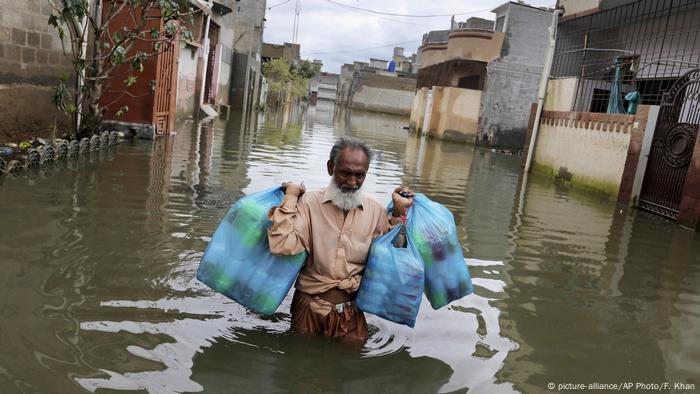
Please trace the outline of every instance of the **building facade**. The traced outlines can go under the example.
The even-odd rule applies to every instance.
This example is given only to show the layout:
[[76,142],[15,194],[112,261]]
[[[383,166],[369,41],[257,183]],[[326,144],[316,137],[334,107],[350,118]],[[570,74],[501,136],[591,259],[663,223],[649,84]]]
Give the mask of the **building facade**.
[[264,28],[266,0],[239,0],[236,14],[235,29],[231,89],[231,105],[233,109],[243,109],[248,113],[258,106],[264,78],[262,74],[262,37]]
[[536,99],[545,54],[549,28],[552,18],[552,10],[530,6],[524,3],[508,2],[493,10],[495,22],[473,17],[464,22],[452,22],[452,29],[432,31],[425,34],[419,51],[418,92],[415,96],[409,128],[426,133],[435,138],[457,140],[477,144],[516,150],[523,148],[531,102]]
[[[559,34],[541,122],[533,125],[533,136],[529,139],[534,151],[531,157],[533,170],[568,181],[573,185],[587,184],[590,189],[605,192],[605,187],[621,203],[634,205],[673,219],[690,228],[700,229],[700,144],[698,140],[700,120],[700,32],[697,28],[700,17],[700,2],[691,0],[664,2],[649,0],[623,1],[600,0],[583,2],[559,1],[565,12],[558,26]],[[606,160],[599,160],[606,145],[626,159],[599,165]],[[573,152],[590,151],[589,158],[580,157],[572,161]],[[630,133],[629,141],[621,145],[612,141]],[[575,129],[588,131],[577,131],[574,138],[566,137]],[[614,172],[614,177],[602,175]]]
[[[105,107],[104,118],[106,126],[134,132],[144,137],[169,134],[173,129],[176,117],[200,117],[200,108],[208,108],[207,114],[228,114],[231,92],[231,83],[240,79],[233,74],[235,44],[247,45],[242,37],[248,27],[258,39],[249,39],[251,48],[248,52],[258,61],[252,61],[254,90],[259,86],[260,37],[264,15],[264,2],[249,0],[219,0],[211,1],[191,0],[182,6],[194,9],[192,21],[185,27],[192,32],[192,38],[182,43],[164,45],[159,52],[146,62],[135,83],[125,88],[123,75],[118,73],[104,83],[101,105]],[[25,0],[18,2],[1,2],[0,35],[0,86],[6,94],[1,95],[6,99],[13,97],[11,105],[0,100],[0,125],[6,130],[20,130],[44,137],[56,121],[59,128],[71,130],[71,119],[55,110],[51,101],[53,90],[62,75],[68,74],[70,86],[74,86],[73,68],[69,57],[63,56],[62,43],[54,29],[47,24],[52,9],[49,3],[37,0]],[[116,31],[134,21],[127,11],[114,16],[107,28],[111,31]],[[149,22],[148,30],[165,30],[155,9],[155,19]],[[140,49],[149,53],[151,49],[145,41],[132,48],[133,53]]]
[[325,72],[321,72],[318,79],[318,100],[330,101],[335,102],[337,97],[337,91],[339,79],[339,74],[329,73]]
[[371,58],[368,62],[355,61],[351,64],[347,63],[342,66],[337,85],[336,101],[342,106],[349,108],[375,112],[406,116],[410,115],[413,98],[416,86],[416,75],[413,71],[417,68],[415,54],[410,57],[404,56],[404,50],[400,47],[395,47],[393,52],[392,61]]

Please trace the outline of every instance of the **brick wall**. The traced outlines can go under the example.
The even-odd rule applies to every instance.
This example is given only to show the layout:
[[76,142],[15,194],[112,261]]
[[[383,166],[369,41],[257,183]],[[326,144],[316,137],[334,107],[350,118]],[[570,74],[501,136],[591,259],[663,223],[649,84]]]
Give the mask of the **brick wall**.
[[55,110],[51,101],[53,90],[60,76],[71,72],[70,60],[63,56],[61,43],[55,31],[47,22],[51,9],[47,0],[0,0],[0,141],[21,139],[31,135],[46,136],[56,117],[60,127],[69,127],[69,118]]

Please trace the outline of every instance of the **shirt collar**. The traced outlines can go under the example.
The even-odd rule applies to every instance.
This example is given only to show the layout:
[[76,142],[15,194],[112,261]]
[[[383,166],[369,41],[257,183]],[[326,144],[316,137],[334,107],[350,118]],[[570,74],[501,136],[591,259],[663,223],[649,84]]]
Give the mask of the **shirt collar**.
[[[327,187],[323,190],[322,204],[323,203],[331,202],[331,199],[329,191]],[[359,208],[363,210],[364,210],[365,201],[364,197],[360,204]]]

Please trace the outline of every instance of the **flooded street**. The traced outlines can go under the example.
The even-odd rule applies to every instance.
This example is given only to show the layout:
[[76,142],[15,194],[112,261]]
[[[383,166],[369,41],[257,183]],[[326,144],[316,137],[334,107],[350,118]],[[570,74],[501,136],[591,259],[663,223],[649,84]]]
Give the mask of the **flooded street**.
[[[408,119],[360,112],[344,113],[320,106],[309,110],[300,124],[279,126],[262,120],[257,128],[242,128],[240,118],[210,124],[180,123],[176,135],[154,141],[126,141],[115,148],[4,181],[0,186],[1,239],[0,244],[0,393],[67,393],[105,389],[156,392],[258,393],[365,392],[400,393],[463,392],[487,393],[546,392],[548,384],[636,382],[672,385],[660,392],[686,392],[672,387],[675,382],[700,384],[700,236],[656,216],[635,210],[621,210],[606,199],[574,191],[547,179],[531,178],[523,191],[519,186],[520,158],[460,144],[420,139],[403,129]],[[349,134],[367,141],[377,151],[364,187],[386,203],[394,186],[404,183],[452,209],[476,292],[435,312],[425,298],[414,330],[368,315],[371,338],[359,349],[331,340],[289,334],[291,295],[273,317],[261,318],[198,282],[194,275],[210,237],[229,206],[241,196],[289,181],[304,181],[308,190],[323,187],[330,181],[324,166],[335,138]]]

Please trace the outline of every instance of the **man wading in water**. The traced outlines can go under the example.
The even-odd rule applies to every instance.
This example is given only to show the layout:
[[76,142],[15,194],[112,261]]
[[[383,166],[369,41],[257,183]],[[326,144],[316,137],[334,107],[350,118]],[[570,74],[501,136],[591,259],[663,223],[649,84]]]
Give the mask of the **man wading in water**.
[[341,137],[332,148],[327,166],[331,181],[327,188],[307,193],[303,186],[285,182],[285,197],[280,207],[271,209],[269,216],[272,223],[268,231],[270,253],[278,255],[293,255],[306,250],[309,256],[297,279],[291,309],[293,330],[304,333],[323,334],[327,336],[363,340],[368,338],[367,324],[363,313],[357,309],[354,299],[359,288],[372,240],[388,231],[393,226],[401,223],[401,217],[412,203],[413,193],[407,188],[396,188],[392,195],[394,208],[390,219],[382,205],[363,194],[362,188],[371,160],[371,149],[364,143],[353,138]]

